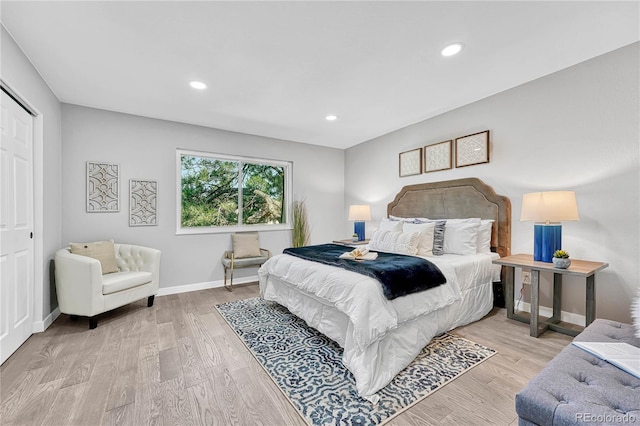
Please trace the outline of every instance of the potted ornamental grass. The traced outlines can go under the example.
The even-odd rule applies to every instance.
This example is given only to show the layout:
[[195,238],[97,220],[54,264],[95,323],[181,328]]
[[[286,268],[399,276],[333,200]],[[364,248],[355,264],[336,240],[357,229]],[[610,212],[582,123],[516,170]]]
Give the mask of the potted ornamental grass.
[[306,200],[296,200],[293,204],[293,218],[292,241],[293,247],[302,247],[308,245],[310,238],[310,226],[307,215],[306,206]]
[[568,252],[564,250],[556,250],[553,255],[552,261],[555,267],[562,269],[567,269],[571,265],[571,261],[568,256],[570,256]]

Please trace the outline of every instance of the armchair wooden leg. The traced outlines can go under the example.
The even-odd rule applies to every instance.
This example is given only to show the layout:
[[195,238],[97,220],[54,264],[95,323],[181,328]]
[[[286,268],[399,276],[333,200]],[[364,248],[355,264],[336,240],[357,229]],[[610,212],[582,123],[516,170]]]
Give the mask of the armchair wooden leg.
[[155,295],[152,295],[148,297],[148,301],[147,305],[148,307],[152,307],[154,302]]
[[89,320],[89,329],[95,329],[97,326],[97,318],[95,317],[90,317]]

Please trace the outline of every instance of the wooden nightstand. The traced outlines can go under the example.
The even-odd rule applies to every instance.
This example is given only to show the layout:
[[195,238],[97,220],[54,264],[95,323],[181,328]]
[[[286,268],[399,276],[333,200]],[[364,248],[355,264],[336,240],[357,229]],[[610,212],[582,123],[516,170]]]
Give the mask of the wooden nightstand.
[[[537,337],[548,329],[573,336],[577,335],[580,331],[560,326],[561,311],[562,275],[570,275],[584,277],[586,281],[586,327],[595,319],[596,302],[595,297],[595,274],[608,266],[608,263],[571,259],[571,266],[566,269],[555,268],[552,263],[534,261],[532,255],[518,254],[494,260],[494,264],[506,266],[505,293],[507,317],[513,319],[530,324],[530,336]],[[531,314],[527,316],[514,313],[514,272],[517,267],[531,270]],[[539,274],[544,271],[554,273],[553,289],[553,316],[547,320],[539,320]]]
[[344,246],[354,247],[362,245],[365,245],[369,243],[370,239],[366,239],[361,241],[354,241],[351,239],[348,239],[344,240],[337,240],[331,241],[336,244],[346,245]]

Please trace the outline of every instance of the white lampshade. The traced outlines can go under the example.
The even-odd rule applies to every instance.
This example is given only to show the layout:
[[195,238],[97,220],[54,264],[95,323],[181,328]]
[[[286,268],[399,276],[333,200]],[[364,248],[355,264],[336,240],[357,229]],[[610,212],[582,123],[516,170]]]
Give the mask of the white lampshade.
[[369,205],[351,205],[349,208],[348,220],[353,221],[362,221],[371,220],[371,213]]
[[579,220],[578,208],[574,191],[549,191],[545,192],[539,192],[524,194],[523,199],[520,221],[529,221],[550,223],[550,222],[573,221]]

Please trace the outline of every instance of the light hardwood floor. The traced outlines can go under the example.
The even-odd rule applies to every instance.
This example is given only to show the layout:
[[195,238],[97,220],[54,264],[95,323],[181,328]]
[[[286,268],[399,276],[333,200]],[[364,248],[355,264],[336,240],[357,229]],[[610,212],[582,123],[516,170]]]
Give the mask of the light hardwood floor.
[[[146,299],[100,316],[97,329],[89,330],[87,318],[74,321],[62,314],[45,332],[33,335],[0,368],[0,425],[92,425],[111,424],[134,425],[188,425],[193,424],[236,425],[304,425],[304,421],[216,311],[215,304],[258,296],[257,284],[234,287],[233,294],[222,288],[155,298],[153,308],[146,308]],[[517,425],[514,403],[514,395],[555,356],[571,340],[569,336],[548,332],[537,339],[529,337],[528,325],[506,319],[504,309],[496,309],[482,320],[458,329],[453,333],[498,350],[498,354],[466,373],[392,420],[389,425],[428,425],[432,424],[479,425]]]

